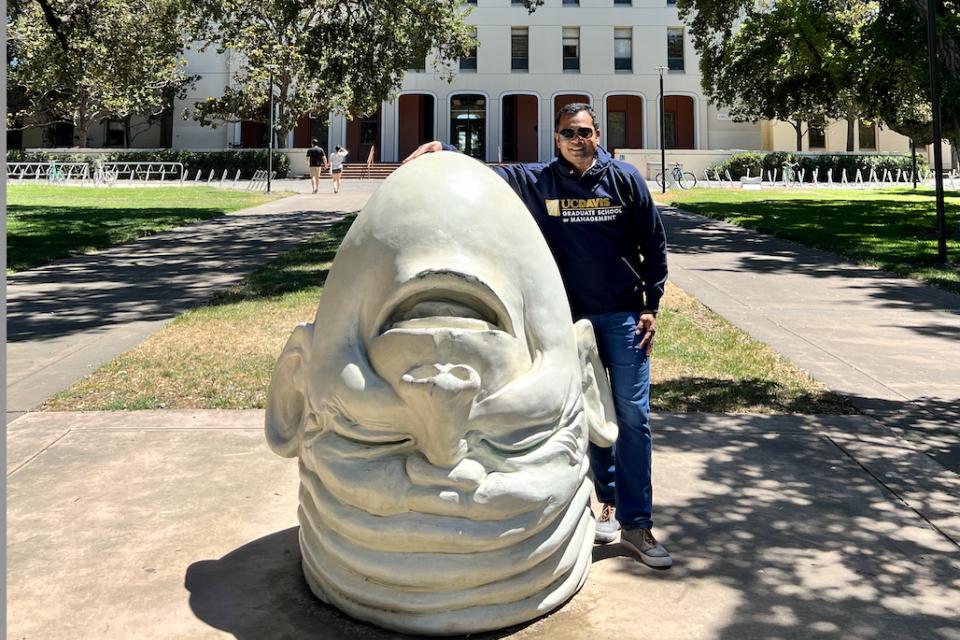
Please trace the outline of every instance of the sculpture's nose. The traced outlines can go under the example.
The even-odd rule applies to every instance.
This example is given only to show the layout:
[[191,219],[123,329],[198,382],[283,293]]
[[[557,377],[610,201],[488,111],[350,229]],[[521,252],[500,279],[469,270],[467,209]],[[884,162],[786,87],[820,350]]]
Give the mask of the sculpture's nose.
[[419,421],[417,438],[418,447],[430,463],[439,467],[453,467],[467,455],[467,445],[464,436],[471,406],[480,388],[480,376],[471,366],[460,364],[438,364],[416,366],[403,375],[397,389]]

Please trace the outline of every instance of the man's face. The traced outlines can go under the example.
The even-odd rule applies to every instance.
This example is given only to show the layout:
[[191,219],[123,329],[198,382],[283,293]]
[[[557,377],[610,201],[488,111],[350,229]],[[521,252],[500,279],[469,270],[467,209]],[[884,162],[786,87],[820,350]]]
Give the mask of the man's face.
[[[561,117],[555,137],[556,143],[562,156],[575,167],[582,172],[593,162],[599,142],[599,130],[594,128],[592,119],[588,111],[581,111],[573,115]],[[559,133],[568,129],[572,130],[576,134],[571,138],[566,138]],[[587,128],[590,132],[588,136],[584,137],[580,135]]]

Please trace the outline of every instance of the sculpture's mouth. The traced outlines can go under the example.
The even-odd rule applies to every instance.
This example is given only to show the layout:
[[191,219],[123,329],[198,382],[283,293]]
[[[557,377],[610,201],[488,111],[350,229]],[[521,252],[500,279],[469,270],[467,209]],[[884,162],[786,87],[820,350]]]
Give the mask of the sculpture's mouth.
[[473,276],[459,272],[446,270],[422,272],[399,288],[385,305],[376,324],[378,336],[394,329],[412,331],[438,329],[453,329],[483,331],[500,331],[514,336],[514,328],[509,313],[500,297],[487,285]]

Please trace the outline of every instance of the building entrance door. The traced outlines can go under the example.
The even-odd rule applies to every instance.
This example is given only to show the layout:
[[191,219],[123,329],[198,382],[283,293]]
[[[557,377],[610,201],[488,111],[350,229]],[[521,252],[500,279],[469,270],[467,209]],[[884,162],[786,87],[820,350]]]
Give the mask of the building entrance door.
[[460,151],[482,161],[486,160],[485,138],[486,134],[485,128],[486,100],[484,96],[473,94],[459,94],[451,97],[450,109],[451,119],[450,127],[451,135],[450,144],[457,146]]

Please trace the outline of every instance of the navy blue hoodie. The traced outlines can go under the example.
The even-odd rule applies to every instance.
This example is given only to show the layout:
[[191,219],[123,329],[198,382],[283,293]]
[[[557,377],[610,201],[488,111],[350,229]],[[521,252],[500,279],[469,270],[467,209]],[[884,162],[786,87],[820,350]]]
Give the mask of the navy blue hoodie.
[[574,318],[595,314],[619,311],[658,311],[667,276],[666,239],[662,221],[644,180],[634,165],[614,160],[606,150],[598,147],[596,163],[581,176],[562,156],[545,163],[509,165],[495,168],[521,198],[535,218],[559,267]]

